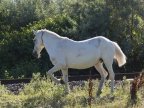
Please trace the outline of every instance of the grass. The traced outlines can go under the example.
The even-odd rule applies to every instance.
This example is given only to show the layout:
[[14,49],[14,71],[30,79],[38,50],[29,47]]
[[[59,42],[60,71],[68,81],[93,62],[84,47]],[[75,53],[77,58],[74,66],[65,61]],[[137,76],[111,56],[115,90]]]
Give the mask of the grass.
[[[49,78],[41,78],[39,74],[36,75],[35,74],[30,84],[25,85],[24,90],[19,93],[19,95],[15,95],[7,90],[3,85],[0,85],[0,107],[3,108],[90,108],[88,104],[88,100],[89,96],[88,91],[88,84],[87,80],[83,86],[74,86],[72,90],[69,94],[66,94],[63,85],[57,85],[52,82],[51,82]],[[137,104],[132,104],[130,98],[130,82],[126,81],[122,82],[124,83],[116,86],[114,95],[116,96],[112,99],[109,94],[110,90],[109,84],[107,83],[106,83],[100,98],[95,98],[96,91],[98,86],[98,80],[93,80],[93,87],[92,91],[93,97],[91,108],[143,108],[144,106],[143,102],[144,100],[144,87],[143,87],[138,91],[138,95]]]

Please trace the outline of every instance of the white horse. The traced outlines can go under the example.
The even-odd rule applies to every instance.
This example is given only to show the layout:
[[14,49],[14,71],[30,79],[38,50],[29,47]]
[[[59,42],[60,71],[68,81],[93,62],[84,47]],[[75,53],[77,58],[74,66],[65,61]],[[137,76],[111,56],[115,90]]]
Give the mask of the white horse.
[[[117,61],[119,66],[125,65],[126,61],[126,57],[124,53],[122,51],[118,44],[104,37],[100,36],[81,41],[75,41],[66,37],[62,37],[55,33],[51,31],[44,29],[36,31],[33,31],[35,36],[34,41],[34,45],[33,54],[39,58],[41,50],[45,47],[45,48],[49,55],[51,61],[54,66],[54,67],[49,70],[48,73],[50,75],[51,79],[55,81],[56,83],[60,83],[60,80],[53,76],[52,74],[57,71],[61,69],[63,76],[63,82],[64,80],[66,86],[66,90],[69,91],[68,80],[68,68],[81,69],[85,69],[94,66],[100,74],[101,76],[101,80],[98,87],[97,96],[99,96],[101,92],[104,83],[109,71],[109,77],[111,81],[111,94],[113,94],[114,88],[114,79],[115,75],[112,66],[114,57]],[[104,69],[103,65],[103,61],[105,65],[108,71],[108,72]]]

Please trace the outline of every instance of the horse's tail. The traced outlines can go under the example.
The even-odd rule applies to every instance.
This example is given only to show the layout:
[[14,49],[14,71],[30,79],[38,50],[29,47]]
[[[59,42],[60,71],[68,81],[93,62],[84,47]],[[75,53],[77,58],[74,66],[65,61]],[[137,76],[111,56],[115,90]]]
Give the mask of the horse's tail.
[[115,42],[113,42],[115,47],[115,53],[114,58],[117,60],[119,67],[123,66],[126,62],[126,56],[125,55],[118,44]]

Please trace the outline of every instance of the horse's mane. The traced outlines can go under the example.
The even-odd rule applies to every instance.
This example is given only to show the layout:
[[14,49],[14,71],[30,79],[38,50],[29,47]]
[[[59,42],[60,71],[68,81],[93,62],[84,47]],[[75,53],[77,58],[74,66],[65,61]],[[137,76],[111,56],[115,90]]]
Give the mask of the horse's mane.
[[62,37],[56,33],[46,29],[42,29],[38,31],[43,32],[53,37]]
[[67,39],[65,38],[69,39],[70,38],[61,36],[54,32],[46,29],[42,29],[38,31],[43,32],[47,34],[52,37],[57,38],[58,38]]

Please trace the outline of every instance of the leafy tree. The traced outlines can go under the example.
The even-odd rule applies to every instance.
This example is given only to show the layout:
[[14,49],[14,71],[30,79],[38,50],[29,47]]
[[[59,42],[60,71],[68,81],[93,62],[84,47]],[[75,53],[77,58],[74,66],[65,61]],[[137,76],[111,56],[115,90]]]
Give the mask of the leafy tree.
[[33,72],[40,72],[44,75],[45,73],[51,66],[48,56],[44,49],[41,60],[37,60],[32,56],[33,42],[33,37],[32,30],[42,29],[45,28],[54,31],[62,36],[66,36],[72,39],[77,40],[81,40],[90,38],[98,35],[102,35],[112,40],[117,42],[121,47],[125,54],[127,55],[128,61],[127,65],[122,69],[116,68],[116,70],[124,72],[139,71],[144,68],[144,21],[144,3],[140,0],[0,0],[0,73],[1,71],[0,78],[7,78],[13,76],[14,78],[25,75],[25,77],[30,77]]

